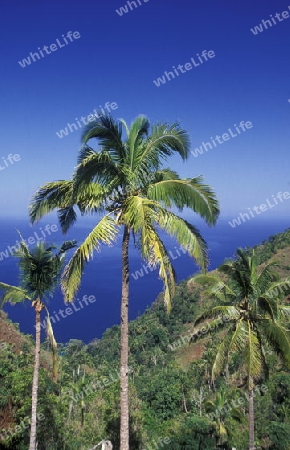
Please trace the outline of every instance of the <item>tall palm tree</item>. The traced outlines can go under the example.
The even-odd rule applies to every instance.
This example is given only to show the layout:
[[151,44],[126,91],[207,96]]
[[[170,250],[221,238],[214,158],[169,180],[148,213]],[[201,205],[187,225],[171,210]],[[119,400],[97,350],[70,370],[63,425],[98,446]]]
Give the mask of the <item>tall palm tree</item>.
[[[197,213],[210,225],[214,225],[219,213],[217,200],[211,188],[203,183],[202,177],[181,179],[176,172],[163,167],[163,162],[170,156],[177,152],[184,161],[189,157],[189,135],[177,124],[158,124],[153,126],[149,135],[150,123],[145,116],[138,116],[129,127],[123,119],[116,121],[109,115],[105,115],[87,125],[82,136],[83,145],[79,153],[78,162],[72,180],[47,183],[35,193],[30,209],[31,222],[35,222],[51,211],[57,209],[62,229],[65,233],[77,219],[76,206],[82,214],[99,212],[103,215],[81,246],[76,251],[65,270],[62,282],[63,291],[67,301],[72,301],[80,283],[85,263],[88,262],[94,250],[99,250],[101,244],[112,245],[121,229],[123,234],[122,243],[121,342],[121,408],[120,445],[122,450],[129,450],[128,363],[129,242],[132,237],[143,258],[153,267],[159,266],[159,275],[164,283],[164,299],[169,311],[175,284],[175,273],[167,252],[158,231],[163,230],[176,238],[179,242],[197,262],[204,271],[208,265],[206,244],[199,231],[191,224],[173,212],[171,208],[175,207],[181,211],[186,207]],[[87,144],[94,137],[100,146],[96,151]]]
[[[41,312],[44,308],[49,313],[44,303],[44,299],[47,295],[51,295],[60,280],[60,274],[65,250],[75,247],[75,241],[66,241],[60,248],[58,252],[53,251],[57,248],[52,246],[47,246],[44,242],[38,243],[34,249],[30,250],[24,240],[21,240],[19,250],[15,252],[15,256],[19,258],[20,276],[20,286],[12,286],[4,283],[0,283],[0,289],[5,290],[1,303],[9,302],[15,304],[22,302],[29,299],[36,315],[36,332],[35,355],[34,369],[32,387],[32,401],[31,424],[29,450],[36,450],[36,444],[37,406],[38,396],[38,383],[40,362],[41,318]],[[54,336],[49,316],[47,313],[47,331],[53,350],[53,374],[55,380],[57,376],[57,345]]]
[[213,319],[209,326],[214,329],[219,325],[228,329],[226,334],[218,348],[212,369],[212,379],[214,380],[227,366],[231,354],[238,353],[242,356],[241,361],[247,373],[247,385],[249,396],[249,450],[254,450],[254,385],[267,373],[264,346],[268,345],[281,357],[290,368],[290,347],[289,332],[286,327],[289,323],[290,313],[290,308],[282,303],[277,292],[289,289],[289,280],[279,280],[277,274],[273,270],[274,262],[259,267],[254,251],[250,257],[242,248],[237,250],[237,260],[227,262],[218,269],[220,273],[213,275],[198,275],[191,280],[207,287],[204,296],[219,299],[222,303],[203,313],[194,323],[198,324],[208,318]]

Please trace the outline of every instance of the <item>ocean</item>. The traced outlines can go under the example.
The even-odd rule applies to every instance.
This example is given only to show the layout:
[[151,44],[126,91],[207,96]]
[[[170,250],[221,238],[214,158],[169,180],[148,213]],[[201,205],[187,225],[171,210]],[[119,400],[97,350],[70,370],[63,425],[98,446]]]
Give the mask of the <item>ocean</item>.
[[[65,305],[59,288],[55,293],[53,298],[49,298],[47,304],[54,323],[54,329],[56,340],[63,343],[73,339],[79,339],[87,343],[96,338],[100,338],[106,329],[120,323],[121,273],[121,241],[119,240],[114,247],[102,247],[101,252],[96,254],[86,267],[74,307],[66,314],[65,309],[70,305]],[[32,228],[25,219],[12,219],[0,220],[0,282],[17,285],[19,281],[18,260],[10,254],[20,238],[16,230],[20,231],[23,238],[32,246],[37,241],[44,239],[48,242],[58,244],[67,239],[76,239],[80,244],[92,227],[93,222],[81,221],[71,229],[67,235],[62,235],[57,220],[53,218],[47,218]],[[199,219],[193,222],[198,228],[206,240],[209,248],[210,265],[208,269],[214,269],[218,266],[227,258],[232,257],[238,247],[250,247],[260,243],[274,234],[285,231],[290,226],[289,219],[267,220],[257,217],[234,228],[230,227],[226,219],[220,219],[215,227],[208,227]],[[158,270],[150,270],[131,244],[130,251],[130,288],[129,315],[131,320],[144,312],[146,308],[151,305],[162,290],[162,283],[158,278]],[[166,236],[164,240],[177,273],[178,281],[185,279],[196,273],[198,269],[193,260],[181,251],[177,243]],[[34,325],[35,316],[29,301],[13,306],[7,304],[3,307],[11,320],[18,323],[21,331],[25,333],[34,335],[35,330]],[[65,311],[59,314],[59,310]],[[72,254],[70,250],[68,257]],[[42,332],[44,338],[46,333]]]

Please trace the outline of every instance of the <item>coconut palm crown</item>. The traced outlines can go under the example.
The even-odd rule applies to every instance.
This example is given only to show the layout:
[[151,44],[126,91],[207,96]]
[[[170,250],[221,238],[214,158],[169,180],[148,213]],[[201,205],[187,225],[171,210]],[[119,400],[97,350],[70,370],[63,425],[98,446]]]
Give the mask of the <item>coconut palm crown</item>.
[[[30,217],[32,222],[37,221],[54,209],[58,209],[58,215],[63,232],[67,232],[69,228],[77,219],[76,206],[82,214],[103,213],[102,217],[83,243],[77,250],[66,269],[63,279],[63,290],[67,301],[72,301],[79,286],[85,263],[92,257],[94,250],[99,250],[101,244],[113,244],[121,226],[131,232],[143,258],[153,266],[159,266],[159,275],[165,283],[165,300],[170,308],[170,299],[174,289],[174,271],[164,245],[158,233],[160,228],[176,238],[181,245],[187,249],[189,254],[194,257],[198,265],[205,271],[208,262],[206,244],[199,231],[191,224],[174,213],[171,208],[175,207],[180,211],[187,207],[198,214],[210,225],[215,225],[219,212],[217,199],[210,187],[204,184],[201,176],[193,178],[181,179],[176,172],[163,167],[164,161],[170,156],[177,152],[184,161],[189,157],[189,135],[176,123],[172,125],[162,124],[153,125],[149,136],[150,123],[145,116],[138,116],[129,128],[124,120],[115,121],[110,115],[105,115],[87,125],[82,136],[83,145],[79,153],[77,166],[72,179],[47,183],[37,191],[33,198],[30,208]],[[97,151],[86,143],[94,137],[100,145]],[[121,140],[125,129],[126,139]]]

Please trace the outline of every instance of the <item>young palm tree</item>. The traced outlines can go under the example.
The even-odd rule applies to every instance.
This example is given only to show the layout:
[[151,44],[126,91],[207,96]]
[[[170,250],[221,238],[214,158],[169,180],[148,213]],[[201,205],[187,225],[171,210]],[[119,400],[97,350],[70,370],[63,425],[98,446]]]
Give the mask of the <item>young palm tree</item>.
[[[28,300],[32,301],[32,306],[35,310],[36,318],[36,334],[34,370],[32,386],[32,402],[31,425],[29,450],[36,450],[36,444],[37,407],[38,395],[38,383],[40,360],[40,350],[41,328],[40,324],[41,318],[41,312],[44,308],[48,312],[43,300],[47,295],[52,293],[60,279],[60,274],[64,252],[70,248],[75,247],[75,242],[65,242],[61,247],[57,253],[52,251],[56,248],[51,246],[46,246],[44,242],[38,243],[36,247],[32,250],[29,249],[24,240],[21,240],[19,250],[14,253],[19,259],[21,285],[19,287],[9,285],[4,283],[0,283],[0,289],[3,289],[5,292],[2,298],[2,304],[9,302],[14,304]],[[53,350],[53,374],[55,380],[57,376],[57,347],[48,313],[47,313],[47,331]]]
[[290,368],[290,347],[289,332],[286,327],[290,317],[290,307],[282,304],[277,293],[284,289],[289,290],[289,280],[278,281],[278,277],[273,271],[274,262],[259,268],[254,252],[250,257],[243,249],[238,249],[237,253],[238,259],[224,264],[218,269],[222,276],[216,275],[198,275],[191,280],[208,287],[204,294],[208,297],[214,297],[222,301],[221,305],[214,307],[200,316],[195,323],[201,323],[204,319],[211,318],[210,328],[215,329],[217,325],[228,328],[227,333],[218,349],[212,369],[212,380],[223,371],[229,362],[229,358],[232,353],[239,353],[242,357],[242,362],[247,374],[247,386],[249,394],[249,450],[254,450],[254,386],[267,371],[264,349],[266,343],[281,357]]
[[[189,138],[187,133],[177,125],[158,124],[152,127],[149,135],[150,124],[146,117],[140,116],[135,119],[129,128],[124,120],[115,121],[110,115],[105,115],[87,125],[82,137],[83,146],[79,153],[78,164],[72,180],[47,183],[37,191],[33,198],[30,213],[31,221],[35,222],[51,211],[57,208],[61,226],[64,233],[76,220],[76,205],[82,214],[101,212],[103,216],[76,252],[66,267],[62,281],[63,292],[67,301],[72,301],[80,283],[85,263],[88,262],[94,250],[99,250],[102,243],[113,245],[119,230],[123,233],[122,246],[121,345],[121,410],[120,445],[122,450],[129,450],[128,361],[129,244],[132,237],[143,258],[153,267],[159,266],[159,275],[165,284],[164,297],[166,305],[170,310],[170,301],[174,291],[175,273],[164,244],[159,234],[159,230],[163,230],[176,238],[179,242],[197,262],[204,271],[208,265],[206,244],[199,231],[191,224],[173,212],[171,208],[175,207],[181,211],[186,207],[198,214],[210,225],[214,225],[219,213],[217,200],[211,188],[203,183],[202,177],[181,179],[176,172],[163,167],[162,163],[170,156],[177,152],[184,161],[189,155]],[[94,137],[100,146],[97,151],[87,145],[88,141]],[[123,140],[123,132],[126,136]]]
[[208,414],[209,419],[213,421],[216,432],[216,444],[217,448],[227,446],[229,436],[231,435],[231,428],[229,425],[229,419],[233,419],[234,421],[241,422],[243,421],[244,417],[242,410],[236,407],[231,405],[230,400],[224,390],[222,390],[216,394],[214,400],[207,400],[205,403],[205,409]]

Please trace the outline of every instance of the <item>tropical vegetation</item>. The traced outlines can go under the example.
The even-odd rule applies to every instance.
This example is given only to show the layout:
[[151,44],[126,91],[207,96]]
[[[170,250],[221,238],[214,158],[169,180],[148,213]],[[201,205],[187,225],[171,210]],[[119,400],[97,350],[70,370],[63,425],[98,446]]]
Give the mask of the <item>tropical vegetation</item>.
[[[59,248],[43,243],[30,250],[23,240],[17,253],[21,274],[19,287],[0,282],[0,287],[4,292],[2,304],[30,301],[36,316],[36,337],[26,336],[0,310],[0,450],[87,450],[107,445],[126,450],[161,448],[168,450],[232,450],[290,450],[290,382],[289,357],[290,230],[272,237],[253,248],[239,249],[232,259],[208,274],[208,250],[205,240],[192,222],[198,216],[211,226],[215,225],[219,212],[218,201],[212,189],[204,183],[201,176],[183,179],[165,164],[169,157],[180,156],[185,162],[189,153],[189,135],[176,123],[151,125],[146,117],[138,116],[129,127],[123,119],[117,120],[105,114],[87,125],[82,136],[82,145],[72,179],[49,182],[37,190],[28,211],[33,224],[56,209],[63,233],[68,232],[78,219],[78,214],[97,216],[95,226],[74,253],[62,272],[65,251],[75,246],[75,242],[67,241]],[[122,245],[121,325],[108,329],[101,338],[88,343],[75,339],[56,345],[50,321],[47,301],[57,285],[61,285],[65,301],[73,302],[80,285],[86,265],[104,245],[113,246],[120,236]],[[165,288],[150,308],[130,323],[128,319],[129,295],[129,254],[134,244],[149,268],[157,268]],[[176,275],[163,237],[167,234],[176,239],[180,245],[195,261],[201,273],[176,285]],[[48,337],[41,344],[40,317],[45,308]],[[192,215],[189,221],[179,215],[186,208]]]
[[[234,353],[227,368],[216,376],[213,384],[211,377],[211,371],[216,355],[225,335],[223,329],[206,327],[207,332],[190,344],[186,341],[176,349],[173,344],[183,336],[194,335],[197,327],[193,322],[214,303],[217,307],[222,301],[207,298],[205,287],[190,280],[177,284],[170,315],[167,315],[162,293],[145,313],[129,323],[130,449],[156,448],[155,443],[161,442],[166,450],[196,449],[201,450],[228,449],[249,450],[249,397],[245,383],[247,374],[243,366],[244,359],[240,352]],[[47,342],[41,343],[38,411],[46,419],[37,423],[38,450],[88,450],[103,440],[112,440],[114,450],[119,447],[119,355],[120,326],[114,326],[106,331],[102,338],[86,343],[72,338],[67,344],[58,344],[59,362],[59,375],[57,383],[53,382],[50,355],[47,351]],[[21,333],[1,312],[0,317],[0,375],[0,450],[26,450],[29,445],[29,426],[20,428],[22,423],[26,424],[31,413],[31,383],[33,372],[34,339]],[[254,388],[255,416],[255,443],[257,450],[290,450],[290,372],[282,358],[267,346],[264,351],[269,373]],[[289,272],[286,268],[290,263],[290,229],[271,238],[255,248],[255,253],[263,263],[275,261],[278,265],[273,267],[281,278],[289,278]],[[287,305],[287,291],[280,289],[280,303]],[[252,249],[246,249],[247,255],[252,257]]]

